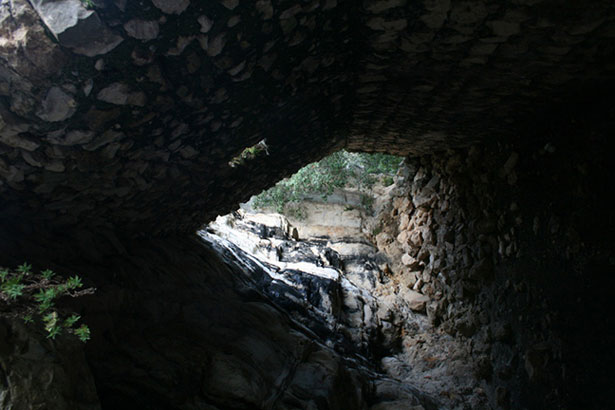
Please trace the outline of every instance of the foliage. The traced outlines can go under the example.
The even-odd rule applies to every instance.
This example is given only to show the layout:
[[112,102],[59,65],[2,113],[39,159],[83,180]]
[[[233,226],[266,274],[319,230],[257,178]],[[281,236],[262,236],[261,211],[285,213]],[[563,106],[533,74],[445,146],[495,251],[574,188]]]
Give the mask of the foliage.
[[247,161],[252,160],[261,155],[266,154],[268,155],[268,148],[265,140],[262,140],[253,146],[245,149],[237,156],[232,159],[228,165],[234,168],[238,166],[246,164]]
[[281,181],[273,187],[256,196],[253,202],[256,208],[261,208],[273,207],[278,212],[282,213],[289,210],[295,210],[299,207],[287,207],[288,204],[296,204],[311,194],[320,194],[324,200],[337,188],[350,187],[359,189],[362,193],[362,206],[367,210],[374,200],[364,192],[371,187],[376,180],[375,176],[385,174],[392,180],[391,176],[395,174],[400,164],[401,158],[396,156],[380,154],[351,153],[344,151],[339,151],[315,163],[309,164],[290,177]]
[[95,5],[93,1],[91,0],[81,0],[81,2],[87,9],[91,9],[95,8]]
[[390,176],[385,176],[382,180],[382,184],[387,187],[393,184],[394,183],[394,179]]
[[42,271],[38,274],[33,273],[31,264],[24,263],[13,270],[5,268],[0,268],[0,314],[18,316],[27,324],[33,324],[40,321],[47,333],[47,337],[54,339],[60,334],[64,332],[74,335],[84,343],[90,339],[90,331],[87,325],[82,324],[77,328],[77,322],[82,318],[75,313],[56,308],[55,303],[62,296],[76,297],[93,293],[93,288],[83,289],[82,279],[76,275],[65,280],[55,279],[56,275],[52,270],[48,269]]

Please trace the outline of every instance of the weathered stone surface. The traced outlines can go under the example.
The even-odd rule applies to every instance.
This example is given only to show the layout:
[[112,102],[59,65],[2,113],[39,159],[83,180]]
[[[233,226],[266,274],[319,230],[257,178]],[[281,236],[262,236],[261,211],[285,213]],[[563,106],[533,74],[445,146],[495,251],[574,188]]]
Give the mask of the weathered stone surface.
[[132,91],[128,85],[123,83],[113,83],[100,91],[97,96],[98,99],[105,102],[116,105],[131,105],[144,106],[146,102],[146,95],[142,92]]
[[[97,281],[99,289],[83,306],[83,318],[92,330],[92,340],[85,345],[88,367],[79,346],[70,345],[74,356],[56,354],[54,350],[36,348],[37,344],[54,345],[45,338],[30,342],[31,351],[26,351],[27,339],[16,344],[16,337],[5,338],[0,326],[0,362],[7,377],[0,385],[0,395],[5,401],[4,388],[22,389],[28,404],[38,403],[38,398],[48,398],[58,391],[63,395],[48,408],[97,409],[97,401],[86,404],[98,394],[102,408],[144,407],[153,409],[203,407],[221,408],[248,407],[262,409],[277,403],[274,408],[309,408],[315,401],[330,409],[364,408],[368,404],[402,399],[415,405],[435,406],[435,400],[420,394],[411,386],[374,372],[375,362],[369,362],[360,352],[366,344],[349,342],[349,337],[376,337],[366,330],[364,334],[342,335],[328,319],[339,314],[339,288],[329,279],[321,277],[304,277],[291,269],[278,275],[252,260],[239,249],[214,243],[209,234],[203,234],[209,245],[196,238],[175,237],[171,243],[146,239],[147,246],[117,237],[111,232],[92,234],[72,231],[84,246],[74,250],[76,255],[87,255],[101,261],[108,259],[112,265],[89,271],[87,278]],[[129,281],[138,279],[134,286],[118,287],[108,273],[109,267]],[[346,295],[363,309],[361,292]],[[127,260],[141,261],[130,272],[125,270]],[[61,249],[51,244],[46,248],[50,255]],[[178,255],[182,274],[170,273],[178,267]],[[177,387],[176,380],[184,380],[182,388]],[[53,372],[54,378],[39,380]],[[313,304],[306,303],[303,297],[309,297]],[[161,275],[155,280],[150,280],[152,275]],[[376,381],[381,388],[373,389]],[[92,374],[96,384],[93,391]]]
[[0,385],[0,406],[5,409],[26,410],[38,407],[53,410],[75,409],[96,410],[101,408],[91,372],[87,364],[82,347],[77,341],[72,340],[52,341],[40,332],[28,328],[14,319],[12,321],[0,316],[0,370],[3,376]]
[[200,15],[197,20],[201,27],[200,26],[200,31],[203,33],[208,33],[209,31],[212,27],[214,23],[210,18],[205,15]]
[[403,292],[405,301],[412,310],[419,312],[424,312],[427,303],[430,299],[426,296],[412,290],[404,290]]
[[27,2],[14,1],[9,4],[5,3],[0,9],[0,52],[3,62],[0,66],[0,83],[1,95],[9,95],[9,88],[14,93],[18,90],[24,91],[29,90],[30,84],[27,78],[41,79],[59,73],[65,61],[65,55],[57,45],[47,35],[43,27],[31,24],[39,17]]
[[[62,202],[74,210],[93,202],[100,205],[83,220],[168,231],[194,230],[200,222],[215,217],[208,211],[222,204],[245,200],[253,193],[330,150],[344,146],[352,150],[381,151],[404,154],[463,145],[482,138],[495,139],[520,134],[525,125],[536,123],[541,109],[568,101],[564,94],[593,92],[595,83],[610,83],[615,74],[608,60],[609,2],[599,1],[590,10],[567,4],[560,6],[490,4],[477,0],[453,4],[449,2],[368,1],[358,4],[323,1],[300,3],[214,1],[198,6],[186,0],[156,1],[132,8],[124,1],[101,3],[88,10],[80,0],[33,1],[42,23],[26,0],[14,0],[2,7],[0,89],[10,114],[2,131],[13,139],[27,127],[31,140],[48,142],[50,134],[90,128],[98,136],[112,129],[126,134],[126,144],[113,155],[102,147],[92,151],[92,161],[115,158],[129,169],[143,157],[180,157],[183,165],[156,164],[140,175],[145,184],[132,177],[123,182],[139,193],[110,201],[99,200],[112,176],[99,173],[92,181],[97,188]],[[227,169],[225,165],[243,149],[266,137],[271,154],[246,166],[249,171]],[[39,183],[47,185],[40,169],[30,170],[26,191],[39,193],[27,201],[30,214],[42,218],[42,204],[56,200],[39,190]],[[195,189],[173,194],[162,174],[170,175],[174,187],[198,185]],[[428,191],[415,201],[427,210],[435,199]],[[64,184],[79,178],[78,168],[67,166]],[[145,203],[156,203],[160,211],[151,214],[140,212]],[[519,181],[513,168],[505,178],[512,187]],[[12,190],[1,195],[17,202],[23,194]],[[45,104],[49,90],[62,101],[58,104]],[[63,210],[47,210],[47,219],[56,221]],[[178,135],[160,145],[153,144],[163,135]],[[44,34],[47,28],[58,38],[57,44]],[[234,197],[232,201],[216,196],[221,192]],[[185,124],[181,134],[175,134],[178,122]],[[112,112],[104,102],[117,106]],[[211,174],[211,179],[192,177]],[[70,98],[77,104],[73,113]],[[87,58],[104,53],[104,58]]]
[[141,40],[151,40],[157,38],[159,31],[159,25],[157,21],[150,21],[138,19],[134,19],[127,22],[123,26],[129,36]]
[[165,13],[170,14],[179,14],[183,13],[190,4],[190,0],[152,0],[152,3],[158,8]]
[[[26,134],[19,134],[12,132],[5,132],[0,135],[0,141],[10,147],[23,149],[27,151],[34,151],[41,145]],[[26,129],[23,129],[24,132]]]
[[122,37],[110,30],[100,19],[96,11],[86,9],[85,4],[79,0],[62,0],[58,1],[48,0],[32,0],[32,5],[47,27],[63,46],[70,48],[76,53],[85,55],[90,57],[107,53],[112,50],[123,41]]
[[50,137],[49,141],[54,144],[72,146],[70,145],[83,144],[87,144],[94,138],[95,134],[94,132],[87,130],[73,130],[63,135],[59,135]]
[[73,115],[76,110],[76,101],[59,87],[51,87],[47,93],[43,101],[39,110],[36,114],[37,116],[45,121],[52,122],[56,122],[65,120]]

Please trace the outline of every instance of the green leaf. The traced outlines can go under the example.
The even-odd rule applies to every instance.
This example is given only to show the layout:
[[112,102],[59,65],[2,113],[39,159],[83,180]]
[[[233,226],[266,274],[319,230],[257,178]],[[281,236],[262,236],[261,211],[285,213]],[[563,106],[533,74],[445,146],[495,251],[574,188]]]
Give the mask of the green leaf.
[[70,328],[81,318],[80,316],[76,314],[73,314],[65,320],[65,327]]
[[45,270],[41,272],[41,276],[46,280],[50,280],[55,274],[52,270],[48,269]]
[[58,322],[58,313],[54,311],[49,313],[43,317],[43,321],[45,325],[45,329],[48,333],[47,337],[54,339],[61,331],[61,327]]
[[49,323],[55,324],[57,321],[57,312],[54,311],[49,313],[44,316],[43,315],[43,320],[46,324]]
[[9,298],[13,300],[22,295],[25,287],[21,282],[22,276],[16,276],[9,279],[4,282],[0,288],[2,292],[6,294]]
[[23,294],[23,290],[25,287],[25,285],[18,284],[16,285],[11,285],[5,288],[5,292],[9,297],[9,298],[14,300],[15,299]]
[[95,5],[92,0],[81,0],[81,1],[86,8],[89,9],[94,9],[95,7]]
[[72,290],[73,289],[79,288],[83,286],[81,279],[79,276],[75,275],[75,276],[68,279],[65,284],[67,288]]
[[29,275],[31,273],[32,265],[25,262],[23,264],[18,266],[16,270],[21,273],[25,275]]
[[52,301],[59,293],[55,288],[51,287],[52,288],[44,289],[40,289],[38,293],[33,296],[33,297],[37,302],[42,303]]
[[46,300],[39,303],[39,312],[42,313],[43,313],[48,310],[54,306],[54,303],[50,300]]
[[[77,313],[62,314],[54,309],[54,300],[71,290],[77,289],[83,286],[82,279],[77,275],[70,277],[63,283],[57,285],[50,281],[56,274],[50,269],[46,269],[40,272],[40,275],[24,282],[24,278],[32,273],[32,265],[25,262],[13,271],[5,268],[0,268],[0,291],[3,300],[14,300],[21,296],[23,297],[19,302],[21,317],[25,324],[31,324],[35,322],[35,316],[41,318],[48,338],[54,339],[66,329],[84,342],[90,339],[90,330],[85,324],[77,329],[73,329],[81,318]],[[28,285],[39,290],[35,293],[24,292]],[[38,308],[38,314],[33,309]]]
[[53,339],[55,339],[56,336],[61,333],[61,327],[57,325],[55,325],[45,329],[49,332],[48,333],[47,337]]
[[88,326],[84,324],[85,325],[82,325],[78,328],[74,330],[74,334],[83,342],[85,342],[90,339],[90,330]]

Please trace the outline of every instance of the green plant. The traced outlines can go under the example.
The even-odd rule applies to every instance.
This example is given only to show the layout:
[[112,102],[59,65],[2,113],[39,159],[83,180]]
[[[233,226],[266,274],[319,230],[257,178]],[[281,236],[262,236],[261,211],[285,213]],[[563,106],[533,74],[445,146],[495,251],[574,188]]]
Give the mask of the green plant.
[[32,272],[31,271],[32,266],[31,265],[24,262],[23,264],[18,266],[16,270],[18,270],[16,271],[25,275],[28,275]]
[[75,335],[83,342],[85,342],[90,339],[90,329],[85,325],[81,325],[80,327],[74,330]]
[[246,148],[238,155],[229,161],[229,166],[233,167],[233,168],[247,163],[247,161],[252,160],[259,156],[264,154],[268,154],[268,149],[265,140],[262,140],[255,145],[247,148]]
[[25,285],[21,283],[23,276],[21,275],[16,275],[3,281],[1,288],[0,287],[1,291],[7,295],[9,299],[14,300],[23,294],[23,290],[25,287]]
[[374,200],[375,199],[371,196],[364,193],[362,194],[361,195],[361,205],[363,209],[371,213]]
[[58,299],[65,296],[76,297],[93,293],[93,288],[82,289],[83,283],[80,277],[76,275],[64,280],[57,278],[55,273],[48,269],[42,271],[38,274],[32,273],[32,265],[25,263],[12,270],[5,268],[0,268],[0,315],[21,317],[25,324],[33,324],[40,321],[47,333],[47,337],[54,339],[59,335],[64,332],[74,335],[80,340],[84,342],[90,339],[90,331],[87,325],[82,324],[77,328],[77,323],[81,318],[78,314],[57,308],[55,304]]
[[382,227],[383,226],[379,225],[374,228],[373,228],[372,232],[372,236],[377,236],[378,234],[382,232]]
[[297,203],[288,203],[290,204],[286,204],[284,211],[285,214],[298,220],[303,220],[307,218],[307,214],[306,210],[301,204]]
[[[281,214],[293,209],[286,204],[298,203],[310,195],[317,194],[321,195],[324,200],[337,188],[348,187],[356,188],[363,193],[370,189],[376,180],[375,175],[385,174],[392,178],[399,167],[401,158],[394,156],[382,154],[351,153],[344,151],[339,151],[317,162],[307,165],[290,177],[281,181],[273,187],[254,197],[254,205],[257,209],[272,208]],[[372,201],[362,198],[364,209],[369,210]]]
[[95,5],[93,1],[91,0],[81,0],[81,2],[87,9],[91,9],[95,8]]
[[3,283],[6,279],[8,277],[9,271],[8,269],[0,269],[0,283]]
[[41,271],[41,276],[46,280],[51,280],[55,273],[51,270],[50,269],[46,269],[46,270]]

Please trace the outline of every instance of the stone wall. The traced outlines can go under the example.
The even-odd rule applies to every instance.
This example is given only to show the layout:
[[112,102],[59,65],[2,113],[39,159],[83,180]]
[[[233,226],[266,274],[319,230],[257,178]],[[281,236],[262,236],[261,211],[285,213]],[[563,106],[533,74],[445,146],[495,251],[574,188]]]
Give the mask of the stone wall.
[[[596,154],[610,146],[603,131],[591,125],[580,132],[596,145],[588,146],[566,138],[565,131],[558,145],[543,136],[524,147],[505,146],[477,147],[409,159],[398,181],[404,189],[392,200],[387,211],[371,228],[377,247],[390,257],[392,274],[400,289],[410,289],[429,297],[426,312],[432,324],[455,338],[458,346],[467,346],[465,362],[473,368],[473,376],[480,380],[492,406],[508,408],[573,408],[577,406],[599,408],[610,401],[604,390],[613,380],[607,370],[613,363],[613,355],[596,353],[594,349],[608,346],[614,339],[605,326],[612,322],[612,316],[604,311],[613,288],[613,211],[606,209],[602,192],[610,166]],[[406,349],[407,360],[413,360],[417,353],[415,347]]]
[[[7,221],[29,221],[46,230],[79,224],[91,227],[116,226],[124,230],[156,232],[193,231],[203,222],[231,211],[238,203],[290,173],[340,147],[400,154],[423,153],[467,144],[478,139],[512,136],[525,125],[544,120],[539,113],[579,94],[589,97],[612,86],[614,75],[612,61],[613,13],[610,0],[593,1],[591,6],[537,1],[495,3],[482,0],[455,3],[447,1],[316,0],[304,2],[262,0],[244,3],[232,0],[208,1],[93,1],[93,9],[80,0],[5,0],[0,5],[0,212]],[[265,138],[269,150],[240,167],[229,167],[229,160]]]

